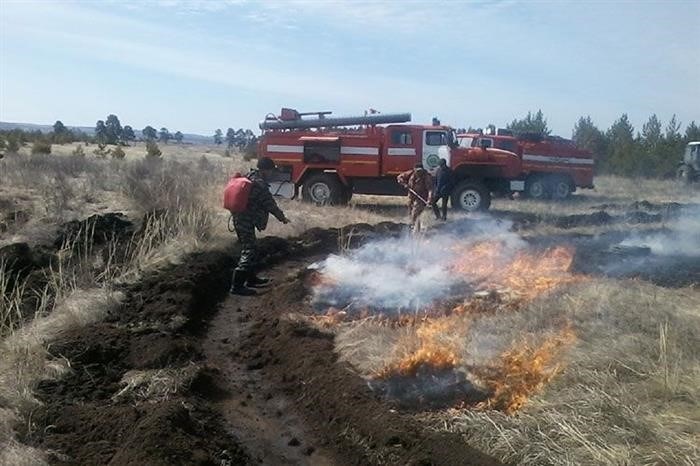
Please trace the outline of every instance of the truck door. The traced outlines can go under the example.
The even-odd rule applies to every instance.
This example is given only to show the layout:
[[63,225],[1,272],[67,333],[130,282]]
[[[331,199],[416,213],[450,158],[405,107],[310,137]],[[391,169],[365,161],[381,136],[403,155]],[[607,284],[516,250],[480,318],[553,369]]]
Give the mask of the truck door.
[[440,158],[445,158],[449,166],[450,160],[447,132],[444,130],[431,130],[424,130],[423,135],[422,161],[423,165],[427,170],[432,171],[438,167]]
[[412,128],[401,126],[390,126],[387,130],[388,134],[387,136],[386,153],[383,162],[383,173],[386,175],[394,176],[405,171],[412,169],[418,159],[417,155],[416,147],[418,143],[415,132]]

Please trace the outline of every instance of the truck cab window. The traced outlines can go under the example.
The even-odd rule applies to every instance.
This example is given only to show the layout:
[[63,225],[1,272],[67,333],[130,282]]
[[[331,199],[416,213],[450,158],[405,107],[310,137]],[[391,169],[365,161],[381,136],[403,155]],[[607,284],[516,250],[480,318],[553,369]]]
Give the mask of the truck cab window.
[[493,147],[493,140],[489,138],[480,138],[478,141],[478,147],[482,148],[484,149]]
[[391,141],[392,145],[411,145],[413,144],[412,140],[411,131],[396,129],[392,131],[391,137]]
[[431,146],[440,146],[447,145],[447,138],[445,132],[441,131],[430,131],[426,133],[426,145]]
[[506,140],[497,140],[496,144],[496,148],[508,151],[513,152],[515,153],[517,150],[517,146],[515,142],[516,141]]

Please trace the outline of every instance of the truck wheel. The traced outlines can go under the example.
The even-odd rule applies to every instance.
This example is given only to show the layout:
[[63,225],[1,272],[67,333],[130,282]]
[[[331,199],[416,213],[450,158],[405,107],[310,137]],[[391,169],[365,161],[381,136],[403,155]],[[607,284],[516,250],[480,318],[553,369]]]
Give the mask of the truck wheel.
[[344,197],[343,192],[345,189],[335,176],[328,174],[315,174],[306,179],[302,187],[302,199],[307,202],[322,205],[334,205],[343,203]]
[[572,190],[570,180],[563,178],[554,178],[551,183],[551,195],[553,199],[558,200],[564,200],[570,197]]
[[549,197],[549,187],[547,182],[545,178],[541,176],[537,176],[527,179],[525,187],[525,192],[528,197],[534,199],[545,199]]
[[454,208],[468,212],[488,210],[491,202],[491,196],[489,191],[482,183],[475,181],[463,181],[456,186],[453,191],[451,197],[451,203]]

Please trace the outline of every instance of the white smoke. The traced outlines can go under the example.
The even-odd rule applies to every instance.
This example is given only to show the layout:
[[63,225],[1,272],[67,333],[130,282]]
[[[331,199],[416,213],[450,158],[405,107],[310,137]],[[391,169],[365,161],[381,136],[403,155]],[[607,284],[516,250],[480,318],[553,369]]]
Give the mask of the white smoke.
[[641,247],[648,247],[653,254],[660,256],[677,256],[700,257],[700,206],[683,207],[679,212],[677,219],[665,225],[666,231],[646,235],[642,234],[635,234],[620,243],[622,246]]
[[399,238],[378,240],[367,244],[342,256],[332,255],[325,260],[309,267],[318,271],[325,280],[314,289],[314,301],[315,305],[357,309],[366,308],[399,311],[417,311],[448,295],[452,286],[464,282],[464,277],[455,273],[449,268],[456,254],[455,247],[485,240],[498,240],[503,249],[502,253],[509,256],[525,246],[525,242],[514,233],[509,231],[511,224],[486,217],[480,219],[458,222],[441,231],[422,238],[416,238],[406,235]]

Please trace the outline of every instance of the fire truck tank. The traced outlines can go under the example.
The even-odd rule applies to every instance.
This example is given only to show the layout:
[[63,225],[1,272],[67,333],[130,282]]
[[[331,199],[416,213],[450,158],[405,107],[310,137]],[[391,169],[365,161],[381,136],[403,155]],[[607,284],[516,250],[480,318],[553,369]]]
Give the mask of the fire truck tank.
[[394,123],[403,123],[411,121],[411,113],[398,113],[396,114],[375,114],[363,116],[339,117],[324,117],[322,114],[320,118],[300,118],[292,120],[270,119],[265,119],[259,123],[260,129],[265,130],[298,129],[329,127],[364,125],[372,125]]

